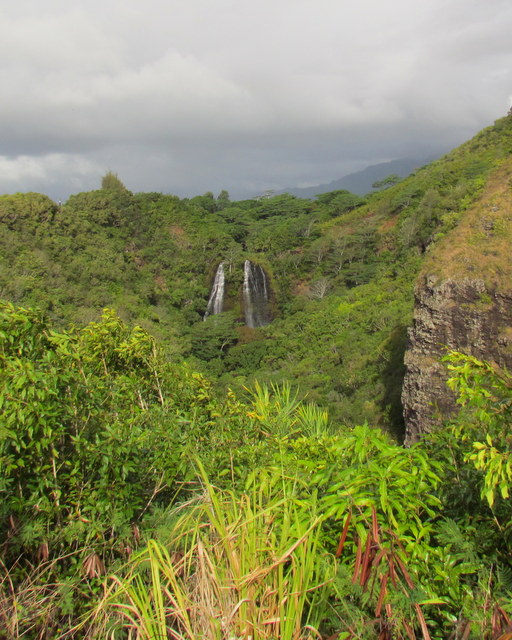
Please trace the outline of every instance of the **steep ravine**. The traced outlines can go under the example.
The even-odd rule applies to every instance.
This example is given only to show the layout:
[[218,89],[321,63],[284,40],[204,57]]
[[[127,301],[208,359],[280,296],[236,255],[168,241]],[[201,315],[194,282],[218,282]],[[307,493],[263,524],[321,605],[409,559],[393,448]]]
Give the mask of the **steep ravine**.
[[447,372],[441,360],[447,349],[454,349],[512,370],[512,160],[508,159],[489,178],[481,196],[475,204],[464,213],[459,224],[431,250],[416,286],[414,318],[409,334],[409,344],[405,357],[406,371],[402,394],[406,432],[405,443],[411,445],[456,409],[455,397],[446,385]]

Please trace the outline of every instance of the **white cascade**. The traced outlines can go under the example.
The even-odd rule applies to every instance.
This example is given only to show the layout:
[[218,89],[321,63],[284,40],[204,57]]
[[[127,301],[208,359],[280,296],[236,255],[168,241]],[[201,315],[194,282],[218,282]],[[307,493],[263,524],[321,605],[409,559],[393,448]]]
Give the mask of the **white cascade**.
[[251,262],[250,260],[246,260],[244,264],[244,274],[243,293],[245,322],[248,327],[259,327],[264,326],[270,323],[272,319],[270,309],[268,288],[266,275],[262,267]]
[[225,288],[225,275],[224,264],[223,262],[219,264],[216,272],[206,311],[204,317],[204,321],[209,316],[218,314],[223,311]]

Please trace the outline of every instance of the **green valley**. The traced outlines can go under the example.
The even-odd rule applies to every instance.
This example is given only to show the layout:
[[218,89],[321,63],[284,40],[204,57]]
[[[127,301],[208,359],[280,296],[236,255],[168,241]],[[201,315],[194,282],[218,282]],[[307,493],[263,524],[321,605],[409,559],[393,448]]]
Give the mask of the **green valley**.
[[[0,638],[277,639],[507,639],[512,631],[511,389],[512,343],[510,244],[512,233],[512,117],[510,113],[457,149],[401,180],[390,179],[365,197],[339,190],[308,200],[286,194],[233,202],[226,191],[183,199],[160,193],[132,193],[114,173],[105,174],[99,190],[73,195],[63,205],[35,192],[0,196],[0,570]],[[251,278],[258,278],[267,306],[263,322],[249,320]]]

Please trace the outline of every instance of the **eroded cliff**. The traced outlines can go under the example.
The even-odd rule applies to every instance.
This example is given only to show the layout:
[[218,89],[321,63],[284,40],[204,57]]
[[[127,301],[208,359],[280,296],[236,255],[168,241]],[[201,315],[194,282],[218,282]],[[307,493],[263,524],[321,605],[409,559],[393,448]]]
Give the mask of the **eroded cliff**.
[[497,364],[512,370],[512,159],[508,158],[489,176],[479,199],[461,217],[459,224],[431,250],[417,284],[413,325],[409,332],[409,344],[405,357],[406,372],[402,395],[406,431],[405,442],[411,444],[456,410],[455,398],[446,385],[447,371],[441,360],[447,349],[454,349]]

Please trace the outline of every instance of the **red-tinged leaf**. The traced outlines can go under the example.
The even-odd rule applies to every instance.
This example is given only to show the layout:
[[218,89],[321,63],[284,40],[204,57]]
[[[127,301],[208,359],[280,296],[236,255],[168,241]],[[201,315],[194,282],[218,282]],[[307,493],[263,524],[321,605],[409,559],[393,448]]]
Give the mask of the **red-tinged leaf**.
[[362,553],[361,540],[356,534],[357,545],[357,549],[352,582],[354,584],[358,581],[359,570],[361,565]]
[[431,639],[421,607],[417,604],[414,604],[417,615],[418,620],[420,624],[422,631],[424,640],[431,640]]
[[378,553],[373,561],[373,567],[376,569],[380,563],[382,559],[386,554],[386,550],[384,549],[380,549],[379,553]]
[[469,636],[470,638],[471,628],[471,623],[469,622],[467,622],[464,628],[464,631],[462,637],[461,635],[461,640],[468,640]]
[[413,629],[410,625],[409,626],[405,620],[403,620],[403,624],[405,628],[409,640],[417,640]]
[[392,583],[395,588],[397,588],[398,579],[397,576],[393,556],[391,556],[389,560],[389,574],[391,578]]
[[347,536],[350,523],[352,514],[351,509],[347,515],[342,533],[335,555],[336,558],[340,557],[344,547]]
[[509,626],[512,624],[512,620],[505,610],[501,607],[497,605],[496,604],[495,610],[500,617],[502,618],[503,622],[503,624]]
[[374,506],[372,503],[372,534],[374,539],[377,544],[380,544],[379,537],[379,530],[376,511]]
[[414,585],[406,568],[405,565],[397,553],[395,556],[396,560],[399,565],[406,582],[410,589],[414,589]]
[[383,603],[387,590],[387,584],[389,576],[388,573],[382,577],[381,582],[381,586],[378,599],[377,605],[375,611],[375,615],[378,619],[381,615],[382,607]]
[[[369,597],[372,598],[373,596],[376,579],[378,578],[378,572],[375,570],[372,572],[373,574],[369,591]],[[372,565],[375,569],[373,562],[374,552],[372,555]]]
[[370,535],[367,535],[366,546],[362,563],[360,581],[360,586],[365,587],[369,577],[371,561],[371,557],[370,555],[372,543],[372,539]]

